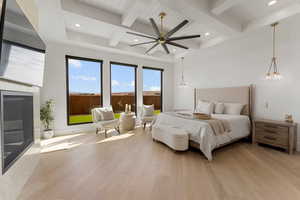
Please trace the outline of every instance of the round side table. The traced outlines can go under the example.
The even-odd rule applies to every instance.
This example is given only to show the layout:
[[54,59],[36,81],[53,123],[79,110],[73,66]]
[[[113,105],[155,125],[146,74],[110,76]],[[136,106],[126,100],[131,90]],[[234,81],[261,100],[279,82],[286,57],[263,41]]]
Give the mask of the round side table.
[[120,115],[120,129],[123,131],[129,131],[134,129],[135,127],[136,120],[136,116],[134,112],[128,113],[122,112]]

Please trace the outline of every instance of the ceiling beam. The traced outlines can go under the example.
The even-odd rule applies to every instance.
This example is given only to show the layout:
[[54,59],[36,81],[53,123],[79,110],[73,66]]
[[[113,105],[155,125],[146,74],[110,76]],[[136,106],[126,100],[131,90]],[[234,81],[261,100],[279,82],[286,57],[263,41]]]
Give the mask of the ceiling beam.
[[145,54],[146,49],[143,47],[130,48],[127,44],[120,42],[117,48],[112,47],[107,44],[107,39],[101,37],[90,35],[84,33],[76,32],[72,30],[67,29],[66,32],[68,36],[68,40],[66,40],[66,43],[73,45],[75,44],[83,47],[90,48],[98,50],[102,50],[126,55],[135,56],[149,59],[154,60],[166,62],[170,63],[174,62],[173,58],[168,56],[169,55],[164,54],[157,56],[152,56]]
[[[64,40],[67,39],[65,28],[64,20],[62,20],[63,18],[63,14],[61,0],[53,0],[49,1],[37,1],[37,5],[39,10],[38,16],[39,14],[39,24],[38,28],[40,35],[41,33],[42,38],[46,38],[47,40],[54,41]],[[52,27],[54,26],[49,26],[49,24],[54,25],[56,26]]]
[[122,38],[126,33],[125,31],[117,30],[117,32],[116,30],[109,41],[109,45],[114,47],[118,45]]
[[241,33],[242,29],[242,25],[240,23],[231,21],[232,22],[229,22],[212,14],[211,11],[211,5],[207,2],[209,1],[199,0],[184,0],[186,1],[178,0],[158,0],[160,3],[172,9],[186,17],[191,20],[203,25],[205,27],[209,29],[207,30],[213,30],[221,35],[230,36]]
[[128,27],[131,27],[135,21],[141,14],[144,10],[146,5],[145,5],[143,1],[135,0],[135,2],[131,5],[129,5],[127,10],[122,16],[122,20],[121,24]]
[[265,17],[254,20],[247,24],[246,25],[243,30],[244,32],[249,31],[265,26],[269,25],[282,20],[289,17],[293,16],[300,13],[300,1],[297,1],[297,2],[290,5],[284,8],[279,11],[273,13]]
[[247,1],[245,0],[216,0],[211,11],[213,13],[216,15],[220,15],[226,11],[227,10],[240,3],[244,1]]
[[[97,23],[101,26],[105,25],[110,27],[116,32],[120,32],[120,34],[111,34],[111,37],[109,39],[108,44],[112,44],[111,45],[116,47],[124,35],[121,34],[127,32],[127,31],[139,33],[144,35],[148,35],[154,32],[150,24],[146,24],[140,21],[136,21],[130,28],[122,25],[122,21],[123,17],[117,14],[112,13],[108,11],[90,6],[84,3],[81,3],[74,0],[62,0],[62,8],[67,16],[73,14],[85,18],[86,21],[90,20],[93,21],[93,24]],[[194,41],[188,41],[188,46],[192,48],[196,48],[197,46]],[[145,7],[150,6],[148,2],[148,5],[145,4]],[[87,34],[89,32],[87,28],[86,30]],[[140,1],[142,0],[137,0]],[[150,10],[152,9],[147,9]]]
[[[133,4],[131,1],[128,1],[128,5],[127,6],[128,8],[126,12],[122,15],[122,19],[121,23],[122,25],[127,27],[131,27],[137,19],[139,17],[144,13],[142,12],[148,12],[146,11],[150,9],[145,9],[150,6],[151,6],[152,1],[149,1],[145,2],[145,0],[135,0]],[[122,33],[118,33],[115,37],[114,35],[111,41],[112,42],[112,44],[116,46],[120,41],[124,34],[125,36],[126,32],[120,32]],[[119,41],[116,40],[119,39]]]

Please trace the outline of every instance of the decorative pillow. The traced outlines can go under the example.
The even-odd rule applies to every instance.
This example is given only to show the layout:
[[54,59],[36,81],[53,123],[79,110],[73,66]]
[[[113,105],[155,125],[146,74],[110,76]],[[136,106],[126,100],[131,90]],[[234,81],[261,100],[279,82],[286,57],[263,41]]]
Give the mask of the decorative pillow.
[[218,103],[215,103],[214,113],[217,114],[223,114],[224,113],[224,109],[225,109],[224,103],[216,102]]
[[202,113],[207,114],[209,115],[213,113],[214,105],[212,102],[198,101],[198,103],[195,110],[196,113]]
[[112,120],[114,119],[114,114],[111,106],[106,107],[98,108],[96,110],[98,118],[99,121],[103,121]]
[[101,115],[103,121],[113,120],[114,119],[114,115],[113,111],[105,110],[107,111],[103,111],[102,110]]
[[242,110],[244,106],[243,104],[237,103],[226,103],[225,102],[224,107],[225,105],[224,114],[236,115],[240,115]]
[[143,105],[143,116],[153,116],[154,114],[154,105]]

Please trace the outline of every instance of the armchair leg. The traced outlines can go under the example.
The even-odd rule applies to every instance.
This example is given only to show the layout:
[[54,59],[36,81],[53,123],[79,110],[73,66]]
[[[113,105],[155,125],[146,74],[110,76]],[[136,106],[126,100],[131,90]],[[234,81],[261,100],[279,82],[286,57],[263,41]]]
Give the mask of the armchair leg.
[[98,133],[99,129],[97,127],[96,130],[96,136]]
[[143,124],[143,129],[147,128],[146,127],[146,123]]
[[104,130],[105,138],[107,138],[107,130],[106,129]]
[[120,127],[118,126],[116,126],[115,129],[118,133],[120,136]]

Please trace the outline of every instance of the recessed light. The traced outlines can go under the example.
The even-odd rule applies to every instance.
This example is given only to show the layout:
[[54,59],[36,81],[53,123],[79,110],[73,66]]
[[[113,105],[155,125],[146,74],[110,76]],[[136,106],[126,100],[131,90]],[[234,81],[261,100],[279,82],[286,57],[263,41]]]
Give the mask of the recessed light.
[[207,32],[205,34],[206,38],[207,37],[211,35],[211,33]]
[[138,39],[134,39],[134,42],[138,42],[139,40]]
[[81,25],[77,23],[75,25],[76,27],[80,27]]
[[272,6],[276,4],[277,2],[277,0],[271,0],[270,2],[269,0],[268,6]]

